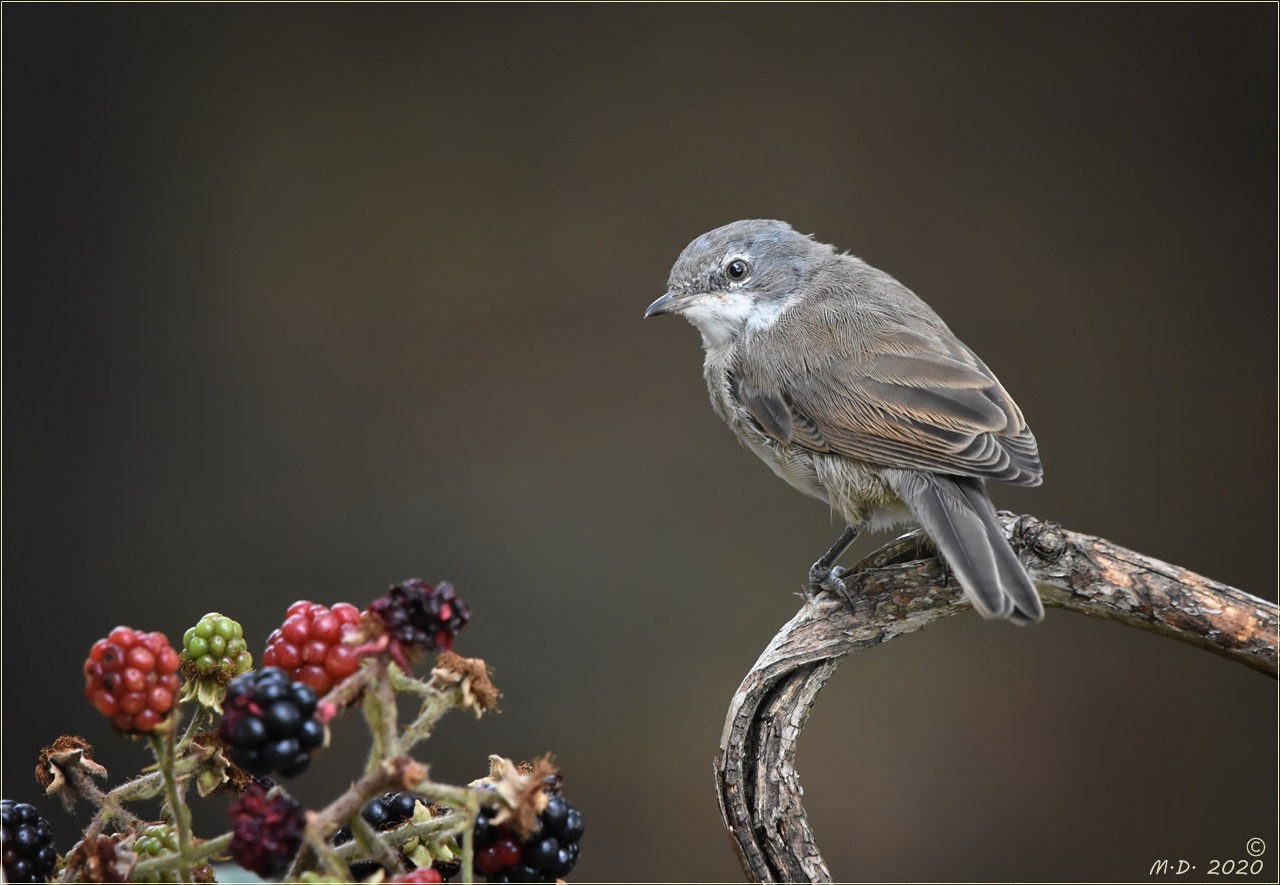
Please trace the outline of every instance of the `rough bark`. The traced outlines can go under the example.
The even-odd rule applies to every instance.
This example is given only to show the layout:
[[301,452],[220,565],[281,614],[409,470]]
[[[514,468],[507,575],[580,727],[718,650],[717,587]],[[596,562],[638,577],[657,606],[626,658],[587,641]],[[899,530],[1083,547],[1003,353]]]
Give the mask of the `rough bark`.
[[[749,879],[765,882],[830,882],[831,876],[816,845],[802,805],[799,778],[793,764],[797,742],[815,697],[846,654],[910,633],[940,619],[970,609],[962,591],[933,557],[921,559],[920,536],[911,534],[873,552],[845,578],[855,605],[824,594],[809,600],[770,643],[736,692],[729,709],[715,767],[722,816]],[[1000,519],[1047,605],[1112,620],[1192,644],[1277,677],[1277,604],[1098,538],[1065,530],[1055,523],[1002,513]]]

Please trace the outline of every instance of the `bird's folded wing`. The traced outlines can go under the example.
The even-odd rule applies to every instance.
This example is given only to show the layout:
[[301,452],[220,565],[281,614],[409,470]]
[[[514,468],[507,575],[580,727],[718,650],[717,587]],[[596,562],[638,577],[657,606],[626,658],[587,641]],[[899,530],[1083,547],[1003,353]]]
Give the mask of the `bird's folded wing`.
[[779,442],[854,458],[878,465],[984,478],[1029,485],[1039,484],[1042,473],[1036,443],[1017,406],[982,361],[949,332],[933,330],[924,333],[898,328],[842,352],[838,346],[825,362],[817,363],[793,348],[779,348],[792,357],[769,361],[769,373],[759,371],[763,364],[739,365],[733,375],[733,394],[765,433]]

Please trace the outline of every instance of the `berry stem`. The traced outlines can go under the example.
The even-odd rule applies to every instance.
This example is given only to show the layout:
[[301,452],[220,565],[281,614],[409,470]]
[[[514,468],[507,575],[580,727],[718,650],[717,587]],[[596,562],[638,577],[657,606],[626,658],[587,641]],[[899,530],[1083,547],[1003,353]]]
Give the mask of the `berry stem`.
[[159,775],[141,777],[109,792],[103,792],[81,768],[63,768],[64,775],[76,793],[98,806],[98,810],[86,830],[85,837],[94,837],[112,820],[120,821],[130,828],[142,825],[141,819],[127,810],[123,805],[125,788],[133,788],[138,781],[149,778],[159,781]]
[[[315,855],[320,866],[326,875],[333,877],[335,881],[344,881],[350,874],[346,863],[340,859],[325,837],[316,838],[309,824],[306,833],[307,844]],[[288,877],[292,878],[297,874],[291,870]],[[299,852],[298,859],[302,858],[306,852]]]
[[[405,728],[396,748],[398,753],[408,753],[419,743],[429,738],[437,721],[450,709],[465,707],[460,688],[456,685],[447,685],[443,690],[435,682],[425,683],[415,680],[409,680],[416,686],[408,690],[424,698],[423,706],[415,719]],[[405,691],[405,683],[401,682],[396,686]]]
[[[175,729],[172,723],[159,735],[154,734],[149,738],[159,766],[159,772],[162,777],[165,797],[177,831],[179,846],[179,853],[183,858],[190,852],[192,845],[191,820],[190,811],[183,798],[174,772],[175,754]],[[193,875],[191,866],[183,865],[178,870],[184,881],[192,881]]]
[[[480,809],[480,792],[474,789],[441,784],[425,778],[418,783],[411,786],[410,790],[435,803],[455,808],[459,813],[451,817],[462,818],[449,828],[441,827],[440,835],[457,836],[473,833]],[[463,838],[462,843],[462,872],[464,885],[472,885],[474,878],[474,838]]]
[[[446,815],[419,822],[408,822],[389,830],[378,832],[378,837],[389,846],[397,847],[409,842],[415,838],[419,838],[425,843],[432,843],[446,839],[466,829],[464,815]],[[335,853],[346,862],[361,856],[361,847],[355,840],[335,847]]]
[[[387,679],[381,678],[374,681],[365,695],[362,710],[372,738],[372,746],[366,768],[366,774],[371,773],[385,762],[396,755],[396,740],[398,728],[398,709],[395,696]],[[380,668],[380,675],[385,674],[385,669]]]
[[[340,881],[348,875],[347,867],[328,839],[343,822],[359,816],[359,811],[366,801],[390,790],[404,789],[407,783],[419,779],[425,771],[421,764],[406,758],[397,758],[383,761],[366,773],[343,794],[319,812],[309,813],[306,827],[305,840],[324,869]],[[296,858],[289,875],[296,876],[301,870],[306,852],[302,851]]]
[[396,691],[412,693],[423,696],[428,696],[434,691],[428,684],[415,678],[404,670],[396,663],[392,662],[388,666],[387,671],[392,686]]
[[398,851],[392,849],[377,831],[358,812],[348,819],[355,841],[368,855],[371,860],[381,864],[391,870],[394,877],[406,872]]
[[190,719],[182,737],[179,742],[179,748],[184,749],[189,745],[192,739],[198,732],[199,726],[203,722],[206,712],[203,706],[196,705],[195,711]]
[[334,685],[318,702],[319,707],[330,706],[339,710],[343,709],[355,701],[377,679],[378,673],[374,660],[366,660],[356,672]]

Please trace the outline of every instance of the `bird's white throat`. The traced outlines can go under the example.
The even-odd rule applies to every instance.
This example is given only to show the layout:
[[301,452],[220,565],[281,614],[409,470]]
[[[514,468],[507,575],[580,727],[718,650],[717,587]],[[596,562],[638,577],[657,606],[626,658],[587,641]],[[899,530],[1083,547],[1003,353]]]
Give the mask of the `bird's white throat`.
[[771,327],[783,312],[791,306],[799,296],[795,294],[781,300],[760,300],[740,290],[731,290],[701,297],[684,309],[683,314],[700,332],[706,349],[711,350],[722,348],[730,344],[746,330],[759,331]]

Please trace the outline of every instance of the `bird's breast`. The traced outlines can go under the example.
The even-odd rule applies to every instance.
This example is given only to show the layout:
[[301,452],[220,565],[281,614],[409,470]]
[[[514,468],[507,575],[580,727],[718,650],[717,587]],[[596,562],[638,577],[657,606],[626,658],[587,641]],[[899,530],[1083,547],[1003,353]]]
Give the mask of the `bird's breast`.
[[781,443],[765,434],[732,393],[732,378],[726,361],[714,359],[709,353],[704,371],[713,408],[740,440],[779,476],[800,492],[826,503],[850,523],[879,529],[911,521],[911,515],[873,465],[837,454],[815,452],[798,445]]

